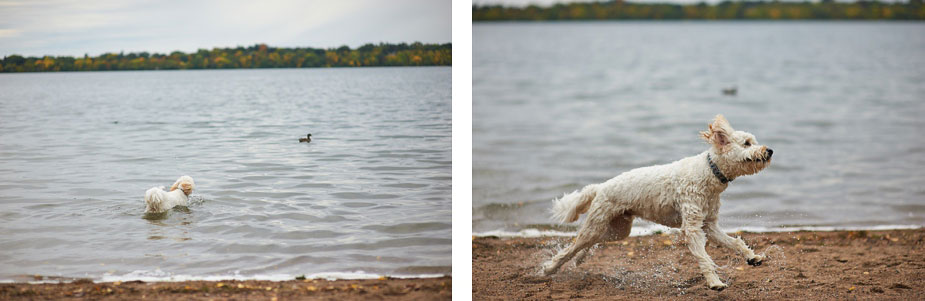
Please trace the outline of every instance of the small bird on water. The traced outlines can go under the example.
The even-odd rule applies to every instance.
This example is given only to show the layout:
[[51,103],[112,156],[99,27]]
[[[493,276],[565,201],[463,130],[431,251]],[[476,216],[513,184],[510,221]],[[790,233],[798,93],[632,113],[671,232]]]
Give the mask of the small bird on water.
[[311,142],[311,138],[312,134],[308,133],[310,134],[307,134],[306,138],[300,138],[299,140],[300,144],[301,142],[305,142],[307,143]]
[[724,95],[728,95],[733,96],[737,94],[737,87],[734,86],[730,88],[726,88],[722,89],[723,96]]

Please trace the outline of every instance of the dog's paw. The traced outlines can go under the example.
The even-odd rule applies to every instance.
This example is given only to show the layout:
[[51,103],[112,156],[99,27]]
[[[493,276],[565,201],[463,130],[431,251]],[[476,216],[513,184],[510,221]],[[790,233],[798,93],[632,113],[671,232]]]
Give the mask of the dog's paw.
[[542,272],[543,276],[550,276],[556,273],[558,269],[557,267],[556,269],[554,262],[549,262],[543,265],[543,267]]
[[718,283],[716,284],[709,285],[711,290],[721,291],[728,287],[727,286],[727,285],[723,283]]
[[728,286],[722,282],[717,276],[715,273],[706,273],[705,275],[704,273],[705,280],[707,285],[710,289],[720,291],[726,288]]
[[756,256],[752,258],[747,260],[747,264],[754,266],[760,266],[765,258],[764,256],[760,255],[756,255]]

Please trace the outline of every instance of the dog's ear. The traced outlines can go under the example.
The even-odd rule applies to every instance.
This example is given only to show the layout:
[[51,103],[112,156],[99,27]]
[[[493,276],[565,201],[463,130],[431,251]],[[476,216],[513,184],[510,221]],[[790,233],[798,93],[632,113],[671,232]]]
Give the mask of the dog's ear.
[[173,185],[171,187],[169,191],[173,191],[179,188],[177,187],[183,182],[183,178],[182,177],[178,179],[177,179]]
[[731,126],[727,119],[721,114],[719,114],[715,116],[715,117],[712,124],[713,127],[718,127],[720,128],[728,134],[732,135],[735,131]]
[[721,152],[725,152],[730,143],[730,136],[734,131],[722,114],[718,114],[714,119],[712,123],[708,125],[708,130],[700,133],[702,138],[713,145]]

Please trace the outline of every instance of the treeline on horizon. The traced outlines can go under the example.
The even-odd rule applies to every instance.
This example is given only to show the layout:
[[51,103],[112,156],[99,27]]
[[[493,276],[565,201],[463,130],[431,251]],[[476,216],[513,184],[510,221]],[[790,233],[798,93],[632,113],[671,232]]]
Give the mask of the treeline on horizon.
[[853,3],[835,2],[831,0],[824,0],[820,2],[748,1],[725,1],[712,5],[702,2],[694,4],[641,3],[619,1],[597,2],[587,2],[560,4],[544,7],[532,5],[525,7],[508,7],[497,5],[481,6],[473,5],[473,21],[535,21],[568,20],[732,20],[740,19],[747,20],[925,20],[925,8],[922,4],[922,0],[911,0],[905,3],[894,3],[871,1],[858,1]]
[[66,56],[25,57],[18,55],[9,55],[0,60],[0,72],[86,71],[135,70],[219,69],[248,68],[299,68],[332,67],[393,66],[451,66],[452,58],[452,48],[450,43],[442,44],[424,44],[418,42],[410,44],[366,44],[354,50],[347,46],[328,49],[306,48],[284,48],[270,47],[265,44],[257,44],[249,47],[201,49],[193,53],[175,51],[169,54],[141,52],[137,53],[107,53],[94,57],[86,56],[77,58]]

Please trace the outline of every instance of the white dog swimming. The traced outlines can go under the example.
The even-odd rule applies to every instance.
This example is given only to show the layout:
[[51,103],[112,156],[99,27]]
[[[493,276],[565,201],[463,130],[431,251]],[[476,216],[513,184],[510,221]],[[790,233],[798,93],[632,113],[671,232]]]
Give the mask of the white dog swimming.
[[171,186],[170,191],[165,191],[164,186],[150,188],[146,191],[144,199],[146,204],[146,213],[158,213],[166,211],[176,206],[188,206],[188,198],[195,186],[193,179],[189,176],[182,176]]
[[587,254],[587,248],[605,240],[619,240],[628,237],[634,217],[638,217],[664,225],[681,229],[690,251],[696,259],[707,284],[711,289],[722,290],[726,286],[715,273],[716,266],[705,250],[706,236],[718,244],[736,251],[746,259],[748,264],[758,266],[765,258],[761,255],[757,255],[739,238],[730,237],[722,231],[717,222],[721,194],[736,177],[757,173],[769,165],[773,152],[770,148],[758,144],[753,134],[741,131],[735,131],[722,115],[717,115],[707,131],[701,132],[702,138],[711,144],[711,148],[702,153],[667,164],[633,169],[603,183],[587,185],[580,191],[572,192],[554,201],[553,216],[560,222],[575,222],[583,212],[589,213],[572,245],[561,251],[545,264],[543,271],[545,275],[552,275],[566,262],[577,255],[576,261],[579,265]]

